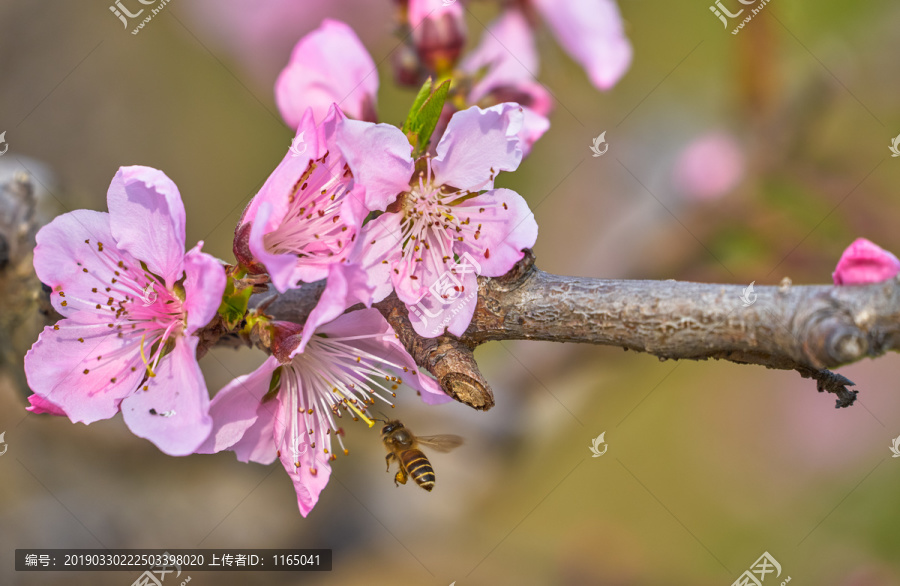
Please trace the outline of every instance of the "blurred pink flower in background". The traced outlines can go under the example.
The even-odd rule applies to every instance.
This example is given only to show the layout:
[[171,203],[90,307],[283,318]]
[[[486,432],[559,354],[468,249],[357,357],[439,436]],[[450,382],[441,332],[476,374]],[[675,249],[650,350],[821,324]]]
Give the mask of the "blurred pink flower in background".
[[278,77],[275,86],[276,102],[284,120],[292,130],[296,130],[306,110],[312,108],[316,122],[322,122],[327,115],[331,105],[336,103],[346,115],[352,118],[370,121],[377,120],[376,108],[379,79],[375,63],[353,30],[343,22],[325,19],[321,26],[300,39],[294,47],[288,64]]
[[844,252],[839,260],[832,276],[836,285],[849,285],[878,283],[889,279],[900,273],[900,260],[893,254],[864,238],[857,238]]
[[223,50],[261,85],[268,85],[273,81],[299,38],[314,29],[326,18],[335,18],[347,21],[369,44],[390,38],[393,8],[387,0],[370,1],[354,0],[245,0],[231,0],[224,2],[213,0],[193,0],[178,7],[187,14],[185,25],[202,39],[219,58],[224,57]]
[[593,85],[601,90],[608,90],[618,82],[628,69],[631,63],[633,52],[630,42],[624,33],[624,22],[615,0],[527,0],[528,5],[535,7],[546,22],[562,48],[584,69]]
[[677,189],[688,199],[701,200],[715,200],[733,191],[738,185],[743,177],[745,169],[745,158],[742,148],[731,135],[719,131],[706,134],[692,141],[678,156],[673,173],[673,181]]
[[473,76],[483,69],[484,76],[475,83],[468,97],[469,103],[485,107],[504,102],[516,102],[524,107],[523,127],[519,134],[524,156],[528,155],[534,143],[549,129],[550,123],[547,119],[554,106],[550,93],[536,79],[539,69],[539,58],[527,20],[519,10],[508,9],[485,32],[479,45],[462,62],[460,69]]

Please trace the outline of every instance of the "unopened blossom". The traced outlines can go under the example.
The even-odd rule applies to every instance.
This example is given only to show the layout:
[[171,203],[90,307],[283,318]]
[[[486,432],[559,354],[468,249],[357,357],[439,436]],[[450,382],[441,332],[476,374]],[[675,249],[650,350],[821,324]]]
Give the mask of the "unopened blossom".
[[523,106],[523,124],[519,135],[524,156],[528,155],[532,146],[549,128],[550,124],[547,118],[553,109],[553,100],[548,91],[536,78],[539,72],[539,60],[533,37],[530,32],[530,26],[520,10],[511,8],[504,11],[495,22],[491,24],[478,45],[462,62],[461,69],[477,79],[468,95],[468,103],[486,107],[505,102],[514,102]]
[[[487,109],[473,107],[453,115],[437,147],[435,158],[427,157],[420,172],[411,174],[414,163],[409,157],[359,174],[359,183],[367,189],[370,183],[405,184],[391,209],[366,225],[362,231],[363,265],[376,289],[374,296],[377,301],[390,291],[389,283],[410,310],[414,326],[421,335],[432,337],[442,334],[445,326],[452,334],[462,335],[471,320],[477,300],[477,275],[498,276],[505,274],[523,255],[522,249],[534,246],[537,235],[537,224],[524,199],[512,190],[493,187],[498,172],[515,170],[523,157],[518,135],[522,125],[522,108],[516,104],[503,104]],[[339,128],[338,142],[354,174],[366,164],[367,153],[379,142],[404,135],[394,127],[347,120]]]
[[858,238],[845,250],[838,262],[833,275],[835,285],[856,285],[876,283],[885,281],[894,277],[900,272],[900,261],[895,255],[864,238]]
[[210,410],[215,428],[198,452],[207,454],[231,449],[240,461],[270,464],[278,458],[294,484],[300,512],[305,517],[311,512],[327,482],[338,450],[348,454],[343,441],[343,421],[360,419],[373,426],[369,408],[378,399],[389,405],[397,390],[404,383],[416,390],[426,403],[435,404],[449,401],[435,380],[421,371],[397,339],[395,333],[377,310],[367,309],[348,313],[317,329],[316,334],[301,352],[300,345],[300,326],[278,322],[273,323],[273,354],[253,373],[239,377],[222,389],[213,399]]
[[209,395],[195,355],[199,339],[191,335],[214,318],[225,287],[225,273],[219,261],[201,251],[202,242],[185,254],[185,211],[177,187],[163,172],[148,167],[121,167],[111,183],[107,198],[109,213],[81,210],[60,215],[38,233],[33,263],[39,279],[51,288],[51,303],[64,319],[45,329],[25,357],[26,378],[35,395],[31,399],[32,411],[67,415],[73,422],[93,423],[122,412],[125,422],[136,435],[149,439],[168,455],[191,454],[209,433],[212,423],[208,415]]
[[[371,181],[365,190],[358,187],[346,159],[336,144],[336,130],[345,117],[333,105],[328,116],[317,126],[312,110],[308,110],[298,127],[297,140],[245,210],[236,232],[235,255],[245,266],[262,265],[268,273],[275,288],[280,292],[328,277],[333,266],[346,262],[357,239],[362,223],[371,210],[384,210],[407,182]],[[408,159],[411,147],[402,133],[399,138],[373,146],[365,152],[365,160],[356,168],[356,174],[368,175],[371,169],[393,161]]]
[[288,64],[278,77],[275,87],[276,102],[284,120],[293,129],[297,128],[307,110],[312,108],[315,121],[320,122],[325,119],[333,103],[337,103],[343,112],[352,118],[373,121],[377,119],[376,108],[379,79],[375,64],[352,28],[340,21],[325,19],[321,26],[300,39],[294,48]]
[[431,70],[440,74],[451,71],[455,65],[466,41],[465,11],[461,2],[448,3],[444,0],[408,0],[408,17],[413,43],[423,63]]

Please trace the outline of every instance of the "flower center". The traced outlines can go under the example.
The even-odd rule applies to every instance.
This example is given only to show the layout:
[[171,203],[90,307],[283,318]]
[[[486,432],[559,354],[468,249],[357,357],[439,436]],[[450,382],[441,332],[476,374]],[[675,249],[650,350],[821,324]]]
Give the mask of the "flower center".
[[61,289],[56,292],[63,299],[62,306],[72,306],[102,318],[89,325],[72,325],[88,331],[95,330],[94,336],[76,338],[78,342],[98,345],[102,339],[112,334],[125,341],[118,349],[97,357],[96,366],[83,369],[83,375],[88,375],[92,368],[98,368],[115,362],[118,366],[109,382],[114,385],[121,376],[142,368],[152,377],[161,357],[167,352],[170,339],[183,333],[186,315],[182,300],[176,292],[168,289],[162,279],[151,273],[144,264],[130,259],[127,263],[118,249],[86,239],[84,245],[90,247],[93,257],[90,262],[76,262],[81,271],[96,285],[88,293],[85,286],[81,297],[69,296]]
[[[479,190],[460,190],[450,186],[436,184],[429,156],[426,161],[426,170],[418,174],[418,183],[412,185],[410,191],[401,196],[402,230],[402,246],[400,266],[394,268],[396,274],[403,274],[416,283],[425,271],[419,270],[419,263],[427,262],[427,266],[438,267],[454,262],[454,243],[480,239],[481,224],[471,225],[471,217],[461,217],[458,204],[477,195]],[[429,287],[430,283],[418,282],[418,286]],[[439,275],[430,275],[435,279]]]
[[[409,368],[360,348],[368,340],[381,340],[386,334],[376,334],[339,338],[313,337],[302,354],[297,355],[282,368],[280,393],[289,419],[280,445],[291,445],[295,467],[300,467],[299,455],[305,453],[304,445],[334,461],[336,455],[329,452],[332,431],[345,455],[349,453],[342,442],[343,430],[336,421],[349,414],[356,421],[362,418],[371,428],[374,424],[370,416],[369,406],[374,405],[376,398],[393,407],[387,396],[396,397],[395,392],[403,380],[392,372],[409,372]],[[317,446],[315,438],[318,430],[320,437],[324,428],[325,446]],[[310,471],[315,475],[316,469],[313,464]]]
[[350,247],[345,245],[355,240],[356,232],[343,221],[339,215],[353,178],[348,166],[339,158],[330,166],[327,161],[328,152],[321,159],[311,161],[307,169],[296,183],[288,197],[288,206],[285,214],[277,228],[264,236],[264,244],[267,250],[275,254],[293,254],[311,264],[327,265],[334,262],[334,255],[345,255]]

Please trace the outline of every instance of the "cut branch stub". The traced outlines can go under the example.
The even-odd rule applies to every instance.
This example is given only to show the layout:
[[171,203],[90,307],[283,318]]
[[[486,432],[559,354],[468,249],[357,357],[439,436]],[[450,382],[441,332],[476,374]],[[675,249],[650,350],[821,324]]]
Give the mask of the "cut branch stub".
[[409,319],[406,307],[394,294],[375,305],[395,330],[400,340],[416,362],[434,375],[445,392],[456,400],[479,410],[487,410],[494,406],[493,394],[489,385],[480,372],[471,349],[451,334],[433,338],[423,338],[416,333]]

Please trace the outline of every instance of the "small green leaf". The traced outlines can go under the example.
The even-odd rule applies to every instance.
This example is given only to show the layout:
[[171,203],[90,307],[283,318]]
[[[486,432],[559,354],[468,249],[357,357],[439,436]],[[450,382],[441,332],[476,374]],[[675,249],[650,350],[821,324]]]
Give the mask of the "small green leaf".
[[402,127],[402,130],[405,134],[409,132],[417,116],[419,111],[427,98],[431,95],[433,86],[431,77],[430,76],[419,91],[414,101],[407,118]]
[[432,80],[429,78],[418,93],[405,123],[402,128],[415,151],[414,156],[424,152],[437,125],[450,88],[450,79],[446,80],[434,88]]
[[227,329],[231,330],[237,327],[244,318],[248,308],[250,296],[252,295],[252,286],[247,286],[240,289],[236,289],[234,278],[229,274],[227,281],[226,286],[221,305],[218,309],[218,313],[222,318]]
[[264,403],[274,399],[280,389],[280,385],[282,370],[283,367],[280,366],[274,370],[272,377],[270,381],[268,391],[261,401]]

